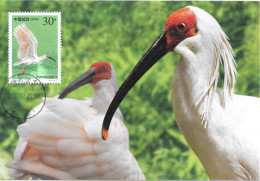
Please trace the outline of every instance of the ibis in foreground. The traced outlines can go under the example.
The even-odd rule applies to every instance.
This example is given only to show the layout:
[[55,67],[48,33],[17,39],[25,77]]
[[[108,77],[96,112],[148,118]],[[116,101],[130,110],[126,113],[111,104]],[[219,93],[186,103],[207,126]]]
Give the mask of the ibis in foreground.
[[[144,180],[145,178],[136,160],[129,149],[129,136],[128,131],[123,122],[123,117],[119,109],[116,110],[116,114],[112,121],[110,136],[106,142],[102,140],[100,133],[104,116],[109,105],[118,89],[115,71],[111,64],[106,62],[99,62],[92,65],[90,69],[79,77],[65,88],[59,96],[59,99],[55,98],[48,98],[44,107],[40,113],[19,126],[17,130],[20,136],[20,138],[14,154],[14,161],[5,165],[13,170],[8,174],[16,179],[25,179],[32,178],[72,180],[77,179],[111,179],[109,180],[119,179]],[[85,84],[90,84],[94,90],[94,94],[92,98],[85,98],[85,100],[78,100],[65,98],[66,95]],[[40,105],[34,109],[39,109],[43,106]]]
[[36,64],[45,59],[50,59],[56,62],[57,61],[48,55],[45,55],[38,57],[37,52],[37,47],[38,43],[37,40],[34,35],[27,27],[24,23],[15,28],[14,35],[19,45],[18,55],[19,61],[13,64],[15,66],[17,66],[21,64],[24,64],[22,72],[17,75],[23,75],[27,66],[32,64]]
[[[172,82],[172,100],[175,117],[178,125],[189,145],[198,157],[203,165],[210,179],[240,179],[244,180],[253,179],[259,179],[259,175],[260,115],[259,111],[260,105],[260,98],[238,95],[233,93],[236,75],[236,66],[232,49],[227,37],[216,20],[209,14],[200,8],[189,6],[173,12],[167,19],[162,33],[145,54],[134,68],[128,77],[119,89],[109,107],[103,122],[102,133],[103,139],[109,138],[108,133],[111,118],[121,102],[128,92],[141,77],[159,60],[168,53],[173,51],[181,56],[175,71]],[[224,84],[223,89],[217,88],[219,76],[219,69],[222,64],[224,68]]]

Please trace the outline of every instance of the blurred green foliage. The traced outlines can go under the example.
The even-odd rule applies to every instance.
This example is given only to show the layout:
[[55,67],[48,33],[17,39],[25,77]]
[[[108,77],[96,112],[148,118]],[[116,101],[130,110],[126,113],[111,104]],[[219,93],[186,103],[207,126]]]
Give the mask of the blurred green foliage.
[[[237,67],[239,75],[235,91],[236,93],[254,96],[259,96],[259,2],[179,2],[99,2],[76,2],[64,1],[60,2],[44,1],[0,1],[0,23],[0,63],[0,85],[6,81],[8,73],[8,11],[62,11],[62,85],[45,85],[48,98],[60,93],[65,86],[89,68],[92,63],[99,61],[108,61],[112,63],[117,72],[118,83],[120,86],[135,65],[163,29],[165,19],[174,11],[182,7],[189,5],[197,6],[205,10],[215,17],[229,37],[236,56]],[[125,123],[129,130],[130,138],[130,147],[142,169],[147,179],[209,179],[198,159],[188,146],[178,128],[172,111],[171,98],[171,79],[179,56],[172,54],[168,54],[143,77],[129,93],[120,107],[125,117]],[[0,179],[8,178],[6,170],[2,168],[4,163],[11,160],[18,138],[16,127],[26,120],[17,120],[7,115],[1,107],[0,112],[0,148],[1,158]],[[90,86],[86,86],[74,92],[69,97],[80,99],[84,97],[91,96],[93,92]],[[22,107],[21,103],[17,102],[17,108]]]

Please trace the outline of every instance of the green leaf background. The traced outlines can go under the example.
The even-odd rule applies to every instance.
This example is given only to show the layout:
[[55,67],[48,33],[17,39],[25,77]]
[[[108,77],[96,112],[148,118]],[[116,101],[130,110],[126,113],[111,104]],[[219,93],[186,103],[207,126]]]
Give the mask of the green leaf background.
[[[118,86],[122,83],[134,66],[157,37],[163,29],[165,20],[173,11],[188,5],[197,6],[205,10],[215,17],[229,37],[236,56],[237,67],[239,75],[235,91],[239,94],[259,96],[259,2],[218,2],[194,1],[190,2],[180,1],[171,2],[167,1],[124,2],[100,1],[96,2],[44,1],[0,1],[0,19],[1,23],[0,30],[0,85],[4,83],[8,77],[8,11],[62,11],[62,84],[54,85],[45,85],[48,97],[52,97],[60,93],[65,86],[89,68],[92,63],[99,61],[106,61],[111,62],[116,70],[118,79]],[[130,149],[138,161],[147,179],[209,179],[199,160],[188,146],[176,123],[171,104],[171,79],[179,56],[170,53],[157,63],[134,87],[125,98],[120,107],[125,117],[125,123],[129,130],[130,138]],[[25,121],[12,118],[0,107],[0,179],[8,179],[8,169],[3,168],[6,162],[11,161],[18,138],[16,130],[17,126]],[[90,86],[85,86],[72,93],[68,97],[79,99],[92,96],[93,92]],[[16,102],[17,109],[24,106],[21,102]],[[222,86],[223,80],[218,85]]]

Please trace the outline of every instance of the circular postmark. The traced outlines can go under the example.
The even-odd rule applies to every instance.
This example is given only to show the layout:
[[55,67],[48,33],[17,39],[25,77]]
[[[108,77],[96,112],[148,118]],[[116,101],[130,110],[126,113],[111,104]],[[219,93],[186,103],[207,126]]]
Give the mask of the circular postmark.
[[[32,75],[28,74],[22,75],[15,75],[9,78],[2,86],[0,94],[1,104],[6,113],[10,115],[15,118],[22,119],[27,119],[31,118],[35,116],[43,109],[46,99],[46,92],[44,87],[40,80],[36,77]],[[33,79],[22,79],[23,75],[29,76],[33,77],[31,78]],[[19,80],[15,78],[19,76]]]

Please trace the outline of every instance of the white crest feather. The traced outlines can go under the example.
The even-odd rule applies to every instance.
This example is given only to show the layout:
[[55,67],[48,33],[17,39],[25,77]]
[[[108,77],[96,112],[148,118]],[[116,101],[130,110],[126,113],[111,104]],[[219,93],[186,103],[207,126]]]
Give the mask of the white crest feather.
[[229,42],[229,38],[227,36],[223,31],[217,21],[209,14],[205,11],[199,8],[191,6],[187,6],[195,13],[196,16],[198,27],[206,27],[206,29],[202,29],[203,33],[207,34],[208,38],[208,41],[211,41],[215,48],[214,56],[215,62],[215,66],[212,72],[210,79],[209,88],[208,93],[210,94],[216,91],[218,82],[220,65],[223,65],[224,69],[224,80],[223,101],[222,103],[224,107],[226,102],[233,94],[237,74],[236,67],[236,63],[234,58],[234,54],[231,46]]

